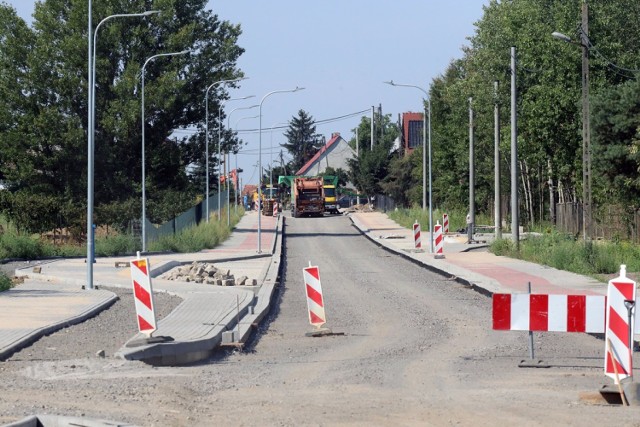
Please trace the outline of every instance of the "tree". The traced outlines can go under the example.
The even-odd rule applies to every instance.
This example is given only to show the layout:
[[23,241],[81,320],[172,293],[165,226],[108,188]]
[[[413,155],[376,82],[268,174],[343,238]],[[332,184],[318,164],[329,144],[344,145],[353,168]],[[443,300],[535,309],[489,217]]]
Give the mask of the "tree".
[[[113,19],[100,28],[96,47],[95,202],[97,206],[139,197],[141,189],[141,68],[146,59],[156,54],[191,49],[188,55],[155,58],[145,69],[145,132],[147,189],[151,207],[160,205],[166,191],[190,194],[195,204],[195,187],[186,172],[187,165],[204,162],[203,150],[204,92],[212,82],[241,76],[235,62],[243,50],[236,45],[241,27],[220,20],[210,11],[205,10],[206,0],[187,0],[136,1],[107,0],[93,3],[94,26],[104,17],[117,13],[133,13],[152,9],[161,10],[161,14],[145,18]],[[0,128],[0,171],[13,191],[20,189],[29,193],[58,197],[79,206],[85,205],[86,196],[87,39],[86,28],[87,2],[80,0],[49,0],[36,3],[32,30],[7,5],[0,5],[0,76],[0,94],[7,102],[0,112],[7,126]],[[224,85],[209,93],[210,129],[224,124],[224,117],[216,117],[221,101],[229,98]],[[196,136],[168,139],[174,130],[196,126],[201,130]],[[235,140],[229,139],[228,145],[233,146]]]
[[289,127],[284,134],[288,141],[282,145],[289,153],[292,157],[290,164],[293,174],[297,171],[309,161],[323,145],[322,141],[316,134],[315,122],[312,116],[301,109],[298,113],[298,116],[291,119]]

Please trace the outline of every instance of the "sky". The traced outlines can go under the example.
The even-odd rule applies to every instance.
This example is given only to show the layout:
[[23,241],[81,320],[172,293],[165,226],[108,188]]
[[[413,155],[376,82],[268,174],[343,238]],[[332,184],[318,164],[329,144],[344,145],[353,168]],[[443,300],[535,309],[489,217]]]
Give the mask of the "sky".
[[[302,109],[318,121],[315,130],[329,140],[335,131],[348,141],[363,115],[370,117],[371,106],[382,107],[383,114],[390,114],[394,122],[402,112],[423,110],[424,93],[417,88],[395,87],[382,83],[391,80],[397,83],[417,86],[427,91],[432,80],[442,74],[452,60],[462,57],[462,47],[469,44],[468,39],[475,31],[474,23],[481,19],[487,0],[409,0],[395,1],[373,0],[327,0],[317,1],[285,0],[210,0],[207,7],[223,19],[242,26],[239,43],[246,51],[239,59],[238,66],[248,78],[230,92],[230,98],[255,97],[245,100],[227,101],[224,106],[229,124],[246,144],[237,157],[237,166],[245,171],[241,176],[243,184],[255,184],[258,180],[257,164],[260,152],[263,169],[271,163],[279,164],[279,154],[282,149],[286,161],[291,157],[278,145],[286,142],[280,130],[268,130],[273,127],[284,126]],[[30,24],[35,0],[6,0]],[[258,108],[244,108],[262,103],[262,132],[243,132],[249,129],[259,129]],[[306,89],[292,93],[270,93],[274,91],[289,90],[297,87]],[[339,119],[364,110],[368,111],[358,115]]]

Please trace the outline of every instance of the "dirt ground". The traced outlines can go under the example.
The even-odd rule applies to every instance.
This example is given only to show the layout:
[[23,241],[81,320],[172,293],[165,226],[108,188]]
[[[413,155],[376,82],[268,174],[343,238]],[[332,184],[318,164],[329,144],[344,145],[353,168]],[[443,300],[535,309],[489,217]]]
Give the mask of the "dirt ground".
[[[354,231],[345,218],[293,218],[287,225],[285,268],[272,313],[243,350],[222,350],[209,361],[190,366],[161,368],[112,358],[113,353],[136,332],[131,320],[134,307],[131,294],[120,289],[119,302],[91,320],[47,336],[0,364],[0,425],[31,414],[55,414],[107,419],[144,426],[326,426],[640,426],[640,406],[626,407],[583,398],[594,395],[602,385],[614,383],[603,375],[604,341],[586,334],[534,333],[535,356],[546,368],[518,367],[529,356],[528,333],[491,330],[491,300],[445,277],[438,276],[380,249]],[[311,337],[301,271],[310,261],[320,266],[328,326],[334,334],[320,338]],[[180,301],[161,293],[156,298],[157,309],[166,315]],[[96,356],[101,349],[107,354],[104,358]]]

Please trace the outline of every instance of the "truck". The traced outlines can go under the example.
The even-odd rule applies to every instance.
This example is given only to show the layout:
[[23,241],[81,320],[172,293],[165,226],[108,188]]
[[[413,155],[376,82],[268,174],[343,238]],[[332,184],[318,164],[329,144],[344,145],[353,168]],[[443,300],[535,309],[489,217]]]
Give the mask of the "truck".
[[339,214],[337,199],[337,177],[333,176],[324,176],[323,178],[324,186],[323,184],[324,192],[324,207],[326,212],[332,214]]
[[325,210],[324,201],[324,181],[322,177],[295,177],[292,184],[291,197],[291,211],[294,218],[305,215],[314,216],[323,216]]

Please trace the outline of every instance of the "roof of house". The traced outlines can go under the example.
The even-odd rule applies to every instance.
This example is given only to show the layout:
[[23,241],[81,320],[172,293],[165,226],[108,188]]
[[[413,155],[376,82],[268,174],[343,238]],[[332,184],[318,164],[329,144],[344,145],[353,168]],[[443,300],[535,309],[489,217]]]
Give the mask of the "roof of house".
[[336,133],[324,146],[320,148],[316,154],[301,168],[294,175],[304,175],[318,159],[320,159],[323,154],[328,151],[331,146],[341,139],[342,139],[339,133]]

